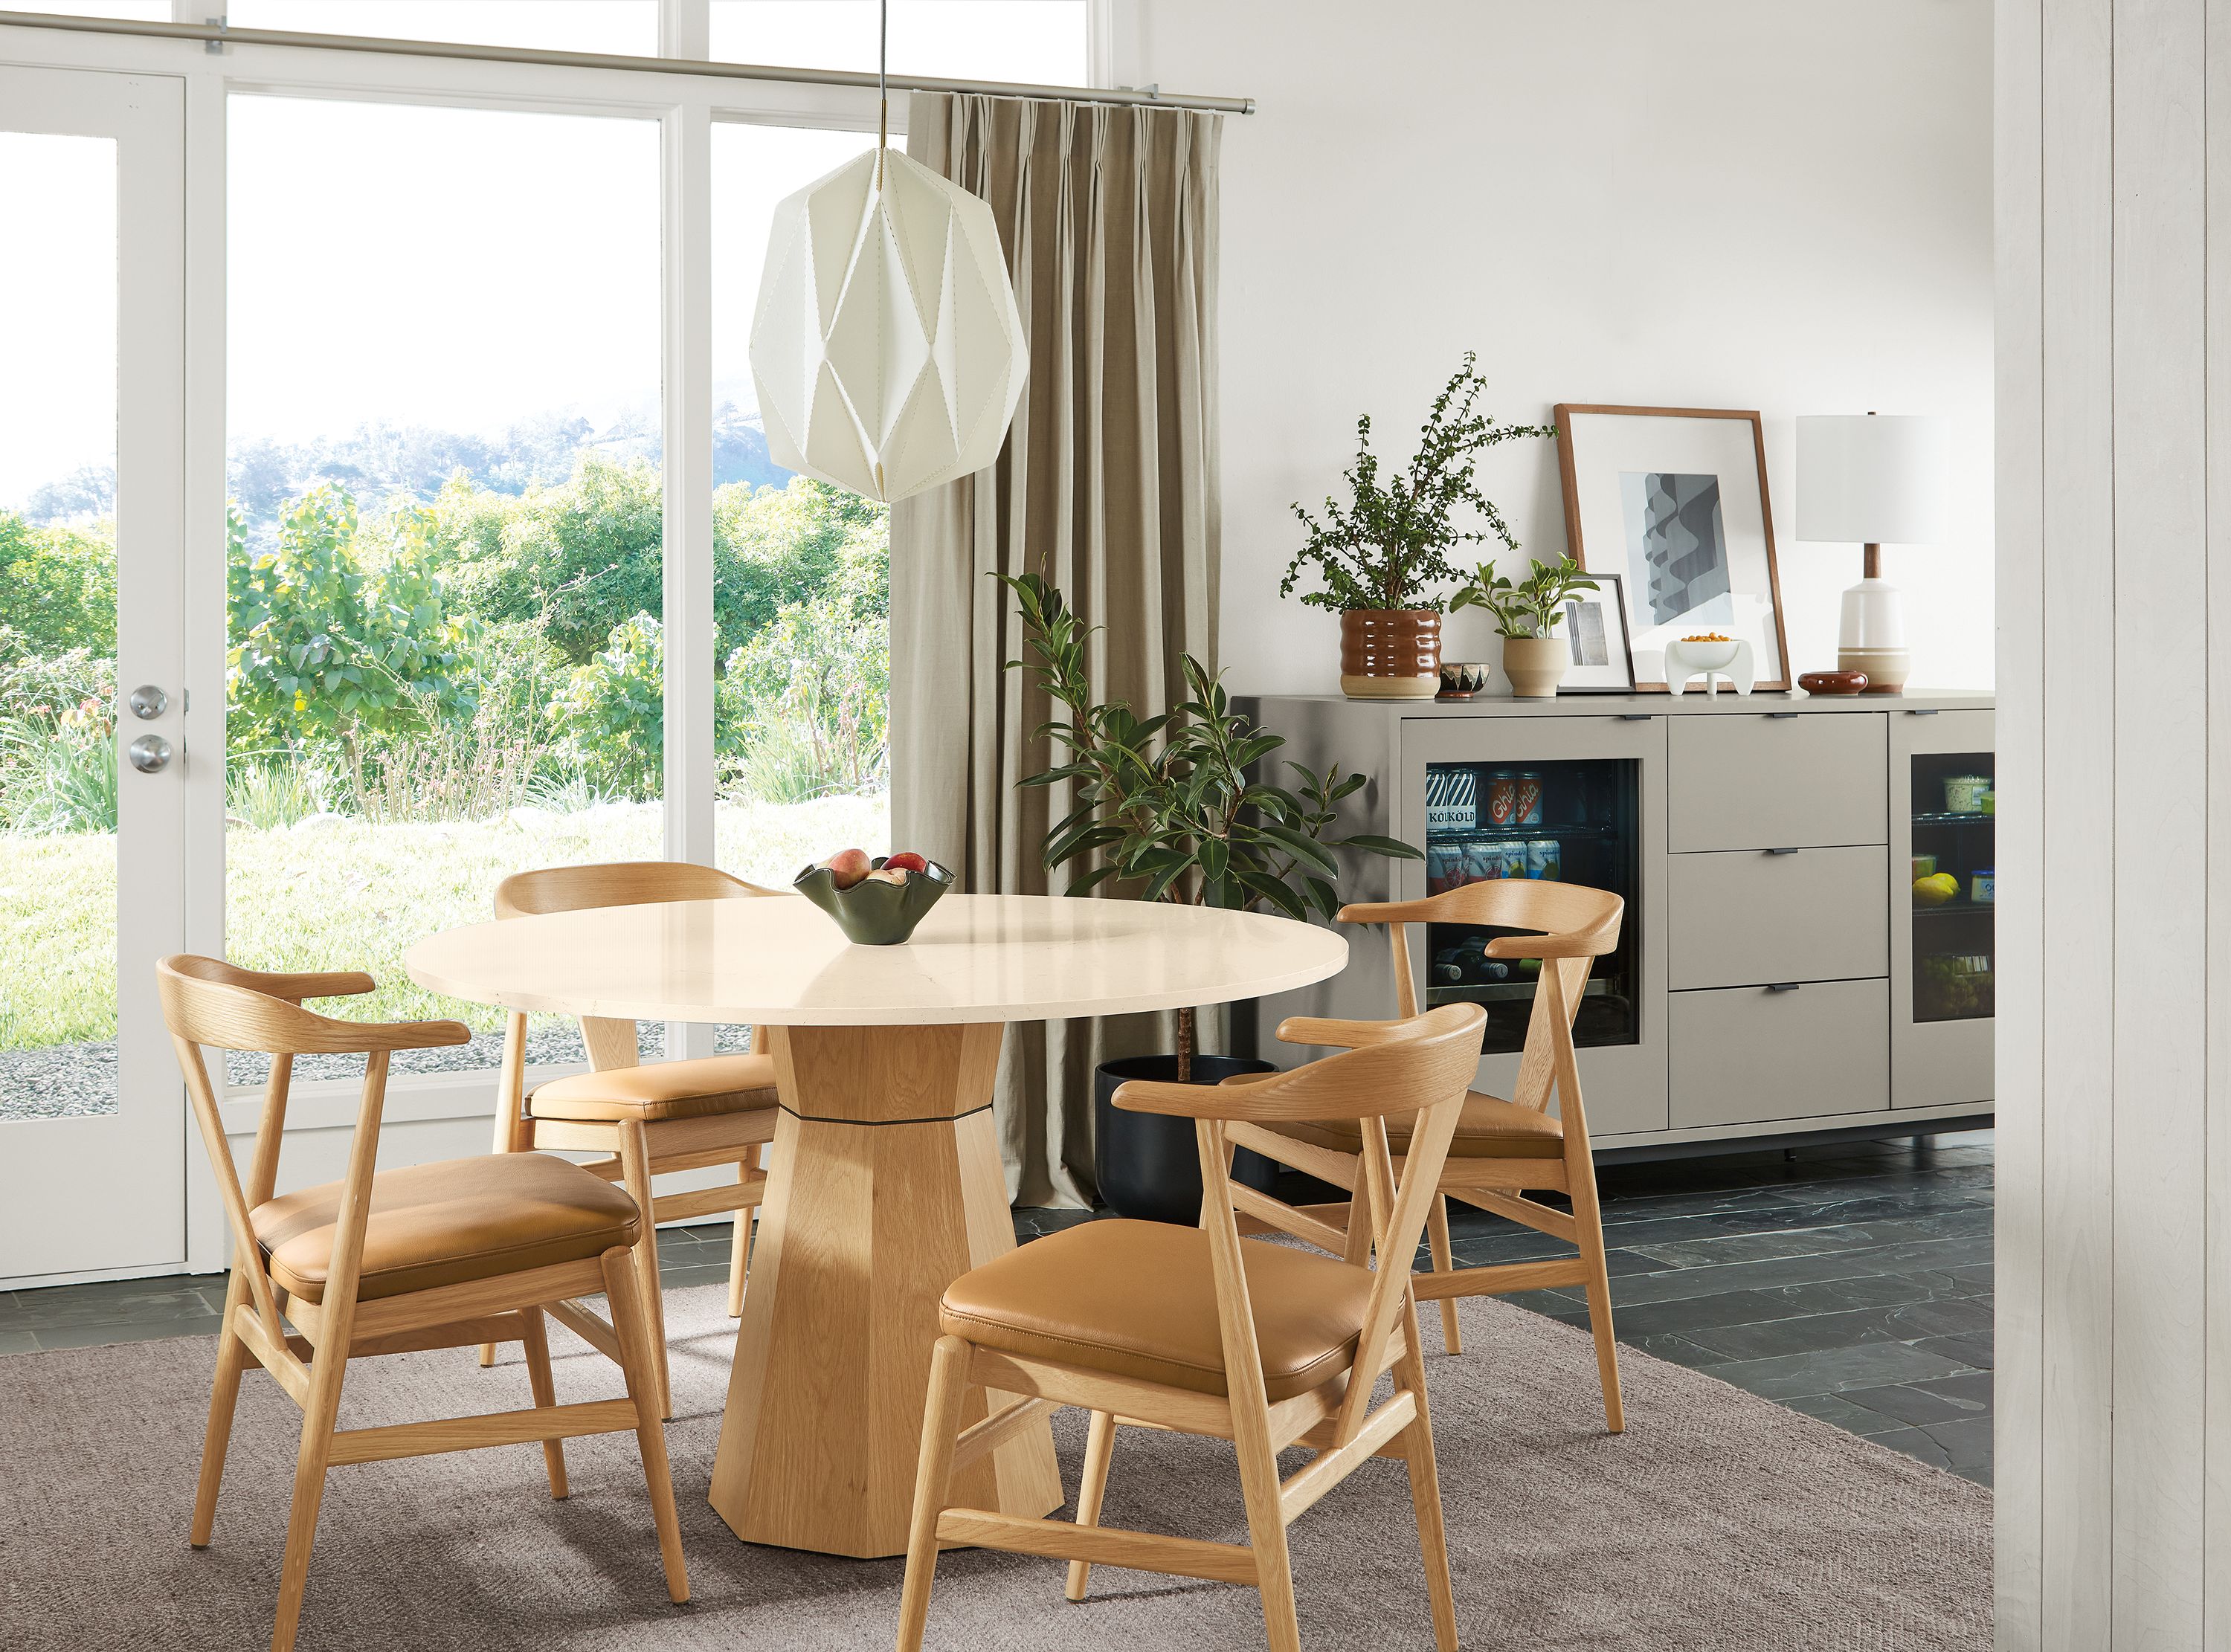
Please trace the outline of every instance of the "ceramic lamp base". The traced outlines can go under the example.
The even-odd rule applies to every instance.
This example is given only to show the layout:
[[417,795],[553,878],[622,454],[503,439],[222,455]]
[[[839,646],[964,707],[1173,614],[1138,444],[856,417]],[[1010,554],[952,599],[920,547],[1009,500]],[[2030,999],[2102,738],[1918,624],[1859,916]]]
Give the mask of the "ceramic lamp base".
[[1911,672],[1910,653],[1904,649],[1863,649],[1839,648],[1838,669],[1865,673],[1868,681],[1866,694],[1901,694]]

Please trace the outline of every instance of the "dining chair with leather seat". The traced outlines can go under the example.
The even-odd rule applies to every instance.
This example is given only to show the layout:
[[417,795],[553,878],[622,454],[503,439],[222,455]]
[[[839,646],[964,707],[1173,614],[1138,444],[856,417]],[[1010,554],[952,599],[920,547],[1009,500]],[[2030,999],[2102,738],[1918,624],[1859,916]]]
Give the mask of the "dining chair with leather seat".
[[[648,1335],[637,1299],[632,1249],[647,1222],[626,1191],[566,1161],[544,1155],[469,1158],[378,1171],[376,1164],[390,1062],[396,1052],[462,1045],[469,1035],[457,1022],[348,1023],[311,1012],[301,1001],[373,991],[363,973],[274,974],[183,954],[158,964],[160,999],[235,1244],[189,1541],[209,1545],[241,1380],[252,1363],[268,1371],[303,1414],[271,1646],[284,1652],[294,1643],[327,1473],[332,1467],[539,1441],[553,1497],[568,1494],[563,1440],[611,1431],[637,1436],[669,1597],[680,1604],[689,1592]],[[534,1406],[493,1414],[340,1429],[337,1412],[345,1375],[354,1361],[383,1354],[471,1345],[489,1339],[523,1345]],[[342,1179],[278,1195],[275,1187],[295,1057],[362,1054],[365,1073]],[[258,1051],[271,1062],[250,1165],[243,1181],[231,1154],[205,1051]],[[544,1314],[588,1330],[620,1365],[627,1397],[557,1404]],[[609,1323],[576,1300],[605,1294]]]
[[[1466,1094],[1427,1223],[1432,1271],[1419,1280],[1418,1295],[1440,1300],[1445,1345],[1451,1354],[1462,1352],[1455,1303],[1461,1297],[1580,1286],[1586,1295],[1608,1430],[1623,1431],[1623,1411],[1600,1210],[1572,1029],[1594,959],[1616,949],[1624,910],[1619,895],[1583,886],[1512,878],[1478,882],[1418,901],[1349,905],[1337,914],[1343,922],[1389,926],[1399,1018],[1381,1024],[1289,1018],[1277,1030],[1282,1041],[1312,1047],[1349,1045],[1403,1026],[1419,1010],[1406,927],[1413,924],[1456,925],[1529,932],[1498,935],[1485,944],[1489,959],[1539,962],[1539,972],[1512,1099],[1473,1091]],[[1232,1140],[1297,1170],[1352,1191],[1366,1174],[1360,1139],[1344,1122],[1235,1122]],[[1452,1197],[1572,1244],[1574,1256],[1454,1269],[1446,1200]],[[1304,1211],[1245,1187],[1238,1194],[1248,1214],[1314,1242],[1338,1249],[1337,1208]],[[1399,1157],[1406,1149],[1407,1121],[1388,1120],[1389,1143]],[[1525,1196],[1535,1191],[1568,1195],[1569,1213]]]
[[[657,1223],[734,1212],[728,1312],[740,1314],[753,1211],[766,1195],[760,1157],[775,1130],[777,1084],[771,1044],[776,1029],[759,1029],[751,1052],[643,1063],[634,1022],[585,1016],[580,1024],[592,1069],[526,1088],[526,1016],[508,1016],[495,1121],[495,1147],[499,1155],[539,1150],[586,1150],[608,1156],[588,1168],[624,1184],[650,1216],[635,1249],[639,1288],[655,1344],[662,1412],[673,1413],[655,1229]],[[495,894],[498,919],[592,908],[717,899],[768,897],[777,894],[713,868],[689,862],[642,861],[553,867],[506,877]],[[731,1164],[738,1170],[734,1183],[657,1197],[653,1178],[668,1173]],[[481,1362],[491,1364],[495,1350],[484,1346]]]
[[[1095,1563],[1247,1584],[1259,1590],[1272,1652],[1297,1652],[1300,1639],[1285,1528],[1372,1455],[1400,1456],[1407,1466],[1438,1648],[1449,1652],[1458,1639],[1410,1268],[1367,1266],[1371,1253],[1408,1259],[1419,1242],[1438,1171],[1482,1048],[1484,1012],[1463,1003],[1376,1034],[1368,1046],[1240,1087],[1128,1081],[1116,1093],[1116,1107],[1193,1120],[1205,1194],[1200,1228],[1114,1219],[1082,1224],[1024,1246],[955,1280],[941,1297],[901,1608],[899,1652],[921,1648],[940,1544],[981,1546],[1070,1561],[1067,1596],[1082,1600]],[[1366,1168],[1339,1257],[1238,1236],[1229,1173],[1234,1123],[1344,1121],[1360,1130]],[[1228,1438],[1235,1443],[1250,1540],[1233,1545],[1102,1526],[1097,1523],[1119,1425]],[[1046,1410],[1066,1404],[1092,1411],[1075,1523],[945,1504],[952,1475]],[[971,1384],[1012,1400],[964,1431],[960,1426]],[[1384,1126],[1387,1115],[1414,1116],[1406,1165],[1398,1174]],[[1291,1447],[1314,1453],[1307,1465],[1282,1478],[1277,1454]],[[1374,1384],[1391,1372],[1391,1394],[1374,1406]]]

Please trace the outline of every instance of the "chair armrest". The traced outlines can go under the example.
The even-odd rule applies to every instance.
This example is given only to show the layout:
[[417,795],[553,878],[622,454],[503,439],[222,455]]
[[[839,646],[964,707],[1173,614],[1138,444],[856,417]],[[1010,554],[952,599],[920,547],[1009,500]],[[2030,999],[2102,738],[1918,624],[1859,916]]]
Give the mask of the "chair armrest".
[[1379,923],[1422,923],[1432,921],[1433,914],[1430,901],[1352,903],[1342,906],[1336,913],[1337,920],[1343,922],[1366,924]]
[[376,990],[376,983],[369,974],[360,971],[340,971],[271,974],[263,978],[270,984],[262,989],[274,995],[297,1000],[367,994]]
[[1351,1049],[1381,1044],[1415,1036],[1415,1021],[1400,1018],[1369,1021],[1291,1016],[1281,1021],[1275,1034],[1283,1042],[1297,1045]]
[[1524,934],[1500,937],[1489,940],[1484,951],[1490,958],[1529,958],[1545,959],[1600,956],[1607,949],[1596,934],[1569,933]]

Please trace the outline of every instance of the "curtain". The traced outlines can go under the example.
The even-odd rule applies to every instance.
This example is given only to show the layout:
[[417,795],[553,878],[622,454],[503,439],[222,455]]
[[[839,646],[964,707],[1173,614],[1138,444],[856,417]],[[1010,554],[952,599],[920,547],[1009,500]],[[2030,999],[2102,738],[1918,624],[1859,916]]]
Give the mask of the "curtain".
[[[1220,529],[1215,352],[1220,117],[1202,113],[917,92],[910,101],[909,153],[990,202],[998,222],[1029,345],[1029,376],[1006,449],[994,468],[895,506],[891,522],[893,844],[935,855],[974,893],[1060,893],[1069,874],[1044,871],[1040,852],[1049,823],[1068,810],[1064,788],[1017,789],[1017,782],[1051,764],[1045,740],[1031,738],[1049,708],[1026,674],[1003,668],[1024,652],[1012,595],[988,575],[1038,571],[1055,582],[1096,634],[1090,670],[1097,694],[1153,715],[1182,698],[1180,657],[1188,652],[1214,668]],[[1160,1016],[1011,1027],[994,1096],[1012,1199],[1027,1204],[1089,1204],[1092,1191],[1092,1069],[1105,1059],[1174,1049],[1172,1016]],[[1222,1016],[1203,1016],[1203,1049],[1219,1049]]]

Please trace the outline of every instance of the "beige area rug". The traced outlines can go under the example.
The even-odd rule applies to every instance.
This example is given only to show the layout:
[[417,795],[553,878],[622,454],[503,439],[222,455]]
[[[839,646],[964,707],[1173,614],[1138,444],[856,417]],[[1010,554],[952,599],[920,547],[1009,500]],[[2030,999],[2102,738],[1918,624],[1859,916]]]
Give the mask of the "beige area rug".
[[[1626,1351],[1626,1435],[1604,1435],[1586,1334],[1504,1304],[1465,1302],[1466,1354],[1429,1361],[1464,1646],[1475,1649],[1929,1652],[1990,1645],[1990,1493],[1697,1373]],[[879,1649],[891,1646],[902,1567],[740,1546],[705,1502],[733,1333],[718,1287],[670,1294],[678,1416],[669,1434],[695,1602],[667,1603],[631,1436],[571,1442],[572,1499],[552,1501],[534,1445],[336,1470],[329,1479],[302,1624],[303,1652],[598,1649]],[[213,1546],[195,1553],[185,1539],[214,1344],[197,1339],[0,1358],[0,1644],[15,1652],[256,1648],[268,1641],[299,1415],[265,1377],[244,1384]],[[1252,1591],[1100,1568],[1087,1604],[1064,1604],[1059,1564],[971,1551],[941,1564],[928,1645],[966,1652],[1232,1652],[1264,1644]],[[1292,1528],[1304,1644],[1315,1648],[1431,1648],[1431,1629],[1402,1466],[1371,1462]],[[1104,1513],[1109,1521],[1232,1542],[1246,1529],[1228,1446],[1136,1432],[1120,1438]],[[382,1358],[351,1374],[344,1426],[529,1404],[517,1353],[486,1373],[464,1350]],[[559,1366],[560,1398],[617,1393],[616,1371],[574,1342]],[[1073,1492],[1084,1431],[1080,1414],[1056,1419],[1065,1481]]]

